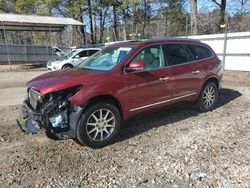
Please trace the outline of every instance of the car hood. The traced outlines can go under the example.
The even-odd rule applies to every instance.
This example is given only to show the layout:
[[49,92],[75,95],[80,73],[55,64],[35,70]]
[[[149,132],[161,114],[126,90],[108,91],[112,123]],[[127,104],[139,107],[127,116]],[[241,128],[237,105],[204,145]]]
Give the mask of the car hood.
[[83,85],[86,83],[96,82],[101,79],[104,74],[107,74],[104,72],[100,72],[83,70],[75,69],[66,69],[68,70],[63,70],[50,72],[39,76],[33,79],[25,85],[29,88],[32,88],[39,91],[42,95],[52,92],[75,86],[79,85]]

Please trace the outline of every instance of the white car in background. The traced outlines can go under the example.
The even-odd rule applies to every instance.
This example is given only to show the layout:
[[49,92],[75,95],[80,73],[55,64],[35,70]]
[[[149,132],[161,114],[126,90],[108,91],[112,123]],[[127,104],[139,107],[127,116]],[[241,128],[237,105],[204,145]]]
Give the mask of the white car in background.
[[64,59],[59,60],[49,61],[47,64],[47,68],[50,70],[58,70],[68,68],[72,68],[78,64],[82,61],[86,59],[97,52],[101,50],[101,48],[85,48],[83,49],[76,49],[70,52],[64,56]]

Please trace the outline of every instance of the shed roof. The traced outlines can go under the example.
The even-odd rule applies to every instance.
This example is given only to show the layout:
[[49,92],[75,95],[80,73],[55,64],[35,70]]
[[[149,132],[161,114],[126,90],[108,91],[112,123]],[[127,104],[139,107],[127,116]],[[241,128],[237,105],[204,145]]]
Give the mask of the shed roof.
[[81,26],[84,24],[71,18],[58,17],[44,16],[30,15],[10,14],[0,14],[0,29],[10,30],[29,31],[61,31],[64,27],[68,25],[75,26]]

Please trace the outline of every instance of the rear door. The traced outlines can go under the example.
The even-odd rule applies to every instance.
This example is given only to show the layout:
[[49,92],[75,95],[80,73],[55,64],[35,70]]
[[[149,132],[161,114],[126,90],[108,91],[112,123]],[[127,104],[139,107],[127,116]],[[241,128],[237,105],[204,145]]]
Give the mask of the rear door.
[[168,81],[170,74],[168,70],[165,66],[164,57],[162,47],[162,45],[156,45],[152,46],[146,47],[139,52],[130,62],[134,60],[138,60],[144,62],[146,69],[133,72],[126,72],[124,77],[126,84],[127,108],[130,111],[141,111],[156,107],[163,104],[167,100],[171,98],[170,86]]
[[170,80],[172,93],[172,100],[176,100],[191,96],[194,96],[198,91],[199,86],[201,82],[200,68],[199,62],[194,61],[194,58],[192,54],[186,45],[181,44],[177,43],[172,43],[174,44],[165,44],[164,46],[164,50],[165,56],[167,60],[168,66],[171,76]]

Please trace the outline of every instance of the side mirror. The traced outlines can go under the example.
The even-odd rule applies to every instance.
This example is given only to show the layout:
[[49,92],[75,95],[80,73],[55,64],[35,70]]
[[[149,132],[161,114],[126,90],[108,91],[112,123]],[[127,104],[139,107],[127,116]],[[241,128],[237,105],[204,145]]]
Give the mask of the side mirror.
[[134,71],[143,70],[145,68],[145,64],[141,61],[137,60],[136,61],[132,61],[129,65],[126,70],[129,71]]
[[75,58],[79,58],[81,56],[77,55],[75,56],[73,57]]

